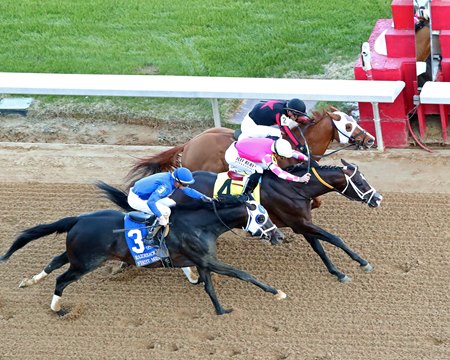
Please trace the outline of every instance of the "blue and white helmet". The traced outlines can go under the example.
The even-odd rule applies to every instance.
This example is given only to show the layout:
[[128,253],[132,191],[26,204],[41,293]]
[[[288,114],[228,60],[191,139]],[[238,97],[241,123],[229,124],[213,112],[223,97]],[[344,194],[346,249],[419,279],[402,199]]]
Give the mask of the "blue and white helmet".
[[173,177],[175,181],[185,185],[193,184],[195,181],[193,177],[192,172],[188,169],[184,167],[179,167],[181,168],[177,168],[172,174],[172,178]]

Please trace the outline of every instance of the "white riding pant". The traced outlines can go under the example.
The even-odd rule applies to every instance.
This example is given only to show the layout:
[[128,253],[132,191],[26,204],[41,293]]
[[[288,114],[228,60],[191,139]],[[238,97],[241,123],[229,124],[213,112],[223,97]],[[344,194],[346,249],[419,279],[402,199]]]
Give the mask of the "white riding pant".
[[[152,215],[154,215],[148,206],[147,201],[142,199],[132,191],[132,187],[129,192],[127,200],[129,205],[134,209]],[[156,206],[161,213],[168,221],[171,213],[170,207],[176,206],[176,202],[172,199],[167,197],[159,200],[155,203]]]
[[256,163],[246,159],[240,157],[238,151],[235,146],[235,141],[230,146],[225,153],[225,160],[228,164],[230,170],[238,173],[246,175],[250,175],[256,172],[263,173],[263,168],[261,163]]
[[264,138],[269,136],[282,137],[281,131],[277,125],[272,126],[258,125],[251,118],[248,113],[244,118],[241,124],[241,130],[242,132],[238,139],[240,140],[247,138]]

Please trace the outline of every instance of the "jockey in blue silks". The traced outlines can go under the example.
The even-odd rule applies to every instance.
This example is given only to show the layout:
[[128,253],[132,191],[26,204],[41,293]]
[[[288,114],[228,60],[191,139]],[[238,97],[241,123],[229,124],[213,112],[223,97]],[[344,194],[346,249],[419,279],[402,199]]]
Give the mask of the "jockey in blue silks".
[[177,204],[169,197],[176,189],[180,189],[184,194],[192,198],[211,203],[212,199],[198,191],[189,187],[189,185],[195,183],[191,170],[181,167],[176,169],[173,173],[169,172],[158,173],[138,180],[130,190],[128,196],[128,203],[133,209],[154,215],[158,218],[159,225],[164,226],[168,224],[171,212],[170,208]]

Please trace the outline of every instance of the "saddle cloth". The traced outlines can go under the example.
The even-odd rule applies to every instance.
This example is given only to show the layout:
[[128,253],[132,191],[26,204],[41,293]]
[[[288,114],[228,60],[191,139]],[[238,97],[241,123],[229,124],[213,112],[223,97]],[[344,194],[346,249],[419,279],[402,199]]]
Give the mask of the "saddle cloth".
[[[243,189],[247,176],[243,177],[241,180],[237,178],[231,178],[227,172],[219,173],[215,182],[214,187],[214,191],[213,195],[216,197],[221,194],[232,195],[239,195],[242,193]],[[260,182],[253,192],[253,196],[256,202],[260,203]]]
[[[170,267],[171,262],[165,242],[161,248],[157,246],[153,246],[143,243],[148,234],[148,229],[145,223],[135,221],[130,218],[129,214],[125,214],[124,221],[125,238],[129,250],[135,262],[137,267],[140,267],[148,265],[158,261],[161,261],[165,267]],[[167,232],[163,235],[166,236]]]

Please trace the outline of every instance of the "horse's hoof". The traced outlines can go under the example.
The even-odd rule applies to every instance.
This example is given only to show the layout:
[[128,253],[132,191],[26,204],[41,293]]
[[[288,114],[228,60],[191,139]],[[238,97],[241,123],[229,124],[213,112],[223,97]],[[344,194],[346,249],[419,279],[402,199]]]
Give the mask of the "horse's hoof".
[[19,286],[17,287],[22,288],[29,286],[28,281],[29,283],[29,279],[23,279],[19,285]]
[[223,310],[217,313],[217,315],[225,315],[230,313],[234,310],[230,309],[223,309]]
[[60,317],[62,317],[66,315],[67,313],[67,311],[62,308],[60,310],[55,313]]
[[339,279],[340,282],[343,283],[350,283],[352,280],[349,276],[345,275],[344,277]]
[[281,290],[277,290],[277,294],[274,295],[277,300],[281,300],[287,298],[287,295],[283,292]]
[[362,270],[367,273],[371,273],[373,270],[373,266],[369,263],[368,262],[365,266],[361,266]]

